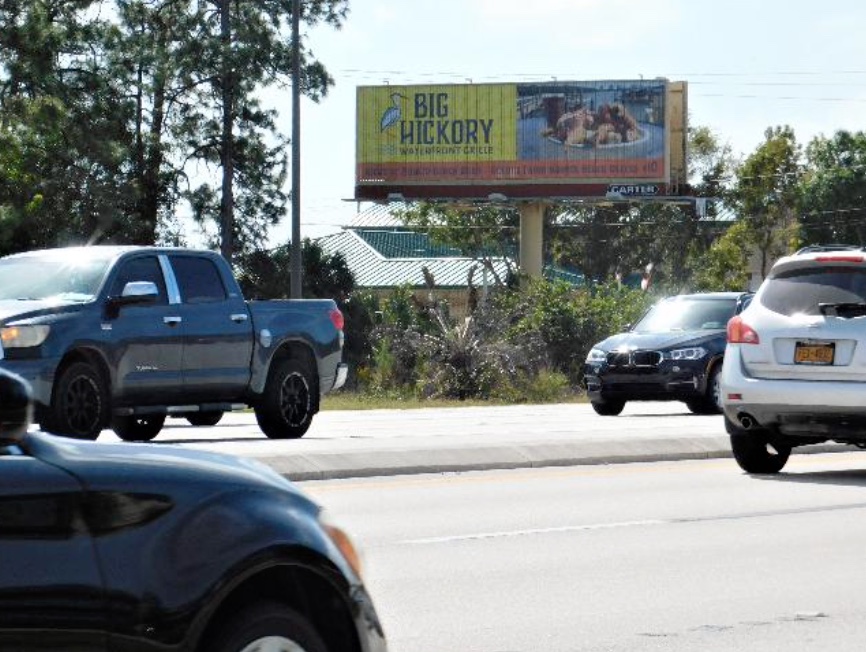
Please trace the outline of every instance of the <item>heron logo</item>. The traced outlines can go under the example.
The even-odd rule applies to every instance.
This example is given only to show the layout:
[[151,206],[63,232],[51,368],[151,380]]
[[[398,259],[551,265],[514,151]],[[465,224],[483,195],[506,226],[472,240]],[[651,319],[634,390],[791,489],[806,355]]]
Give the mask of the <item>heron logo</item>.
[[406,97],[399,93],[393,93],[390,95],[391,105],[383,111],[380,121],[380,132],[383,132],[401,121],[402,117],[402,102]]

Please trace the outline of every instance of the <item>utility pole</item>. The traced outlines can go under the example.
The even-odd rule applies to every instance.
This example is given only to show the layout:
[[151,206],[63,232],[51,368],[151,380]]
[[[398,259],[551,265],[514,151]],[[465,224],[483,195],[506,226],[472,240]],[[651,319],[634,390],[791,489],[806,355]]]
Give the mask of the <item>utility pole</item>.
[[291,250],[291,277],[290,298],[297,299],[302,298],[302,254],[300,224],[300,212],[301,208],[300,199],[301,192],[300,177],[300,105],[301,89],[300,58],[301,54],[300,41],[300,22],[301,0],[292,0],[292,75],[293,79],[292,88],[292,178],[291,205],[292,209]]
[[221,16],[221,46],[223,86],[222,91],[222,127],[221,142],[222,182],[220,220],[221,250],[222,255],[231,265],[234,245],[234,215],[233,180],[234,166],[232,146],[233,142],[234,78],[234,63],[232,59],[230,0],[223,0],[220,4]]

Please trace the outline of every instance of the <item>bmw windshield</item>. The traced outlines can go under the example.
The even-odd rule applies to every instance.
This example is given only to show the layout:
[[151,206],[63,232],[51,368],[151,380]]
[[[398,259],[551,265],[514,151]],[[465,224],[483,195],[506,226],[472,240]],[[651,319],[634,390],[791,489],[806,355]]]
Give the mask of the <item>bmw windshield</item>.
[[677,331],[714,330],[724,329],[729,319],[734,315],[736,307],[736,300],[732,298],[721,298],[705,299],[665,300],[655,304],[633,328],[633,332],[644,333],[657,333]]

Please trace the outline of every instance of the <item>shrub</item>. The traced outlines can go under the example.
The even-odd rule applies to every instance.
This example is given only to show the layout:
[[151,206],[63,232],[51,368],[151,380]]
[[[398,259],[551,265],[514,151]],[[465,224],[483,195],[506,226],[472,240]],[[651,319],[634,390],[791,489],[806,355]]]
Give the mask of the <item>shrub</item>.
[[563,282],[530,281],[521,289],[498,288],[479,304],[470,318],[457,322],[450,317],[447,304],[432,298],[420,303],[408,288],[402,288],[381,302],[377,323],[370,334],[369,368],[357,377],[366,380],[368,390],[379,395],[407,396],[410,392],[421,398],[492,399],[518,402],[559,401],[581,386],[584,359],[592,345],[638,319],[654,298],[646,293],[612,284],[588,289],[575,288]]
[[536,333],[543,341],[547,358],[555,370],[565,374],[576,387],[581,381],[584,361],[589,350],[594,343],[613,333],[621,331],[627,324],[635,321],[653,300],[647,293],[614,284],[600,285],[588,288],[576,288],[560,281],[533,280],[515,296],[502,298],[502,309],[510,312],[511,336]]

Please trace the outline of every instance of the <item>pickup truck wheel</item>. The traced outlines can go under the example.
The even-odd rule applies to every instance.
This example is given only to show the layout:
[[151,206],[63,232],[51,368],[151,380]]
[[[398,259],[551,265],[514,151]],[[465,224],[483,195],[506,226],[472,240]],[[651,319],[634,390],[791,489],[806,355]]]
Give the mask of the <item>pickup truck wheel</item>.
[[261,602],[244,609],[217,630],[206,644],[205,650],[217,652],[328,652],[328,648],[309,620],[287,606],[274,602]]
[[109,398],[106,384],[100,374],[89,364],[82,362],[76,362],[62,370],[55,384],[50,408],[43,412],[39,425],[42,430],[51,433],[79,439],[96,440],[101,431],[108,422]]
[[125,441],[136,442],[151,441],[161,430],[165,420],[165,415],[148,415],[140,416],[132,415],[130,416],[117,416],[112,419],[111,426],[118,437]]
[[193,426],[214,426],[220,421],[224,413],[221,411],[206,411],[204,412],[191,413],[186,416],[187,421]]
[[313,413],[313,393],[309,370],[306,365],[296,359],[286,359],[275,363],[262,396],[255,408],[256,419],[261,430],[268,438],[277,439],[298,438],[303,436],[311,424]]

